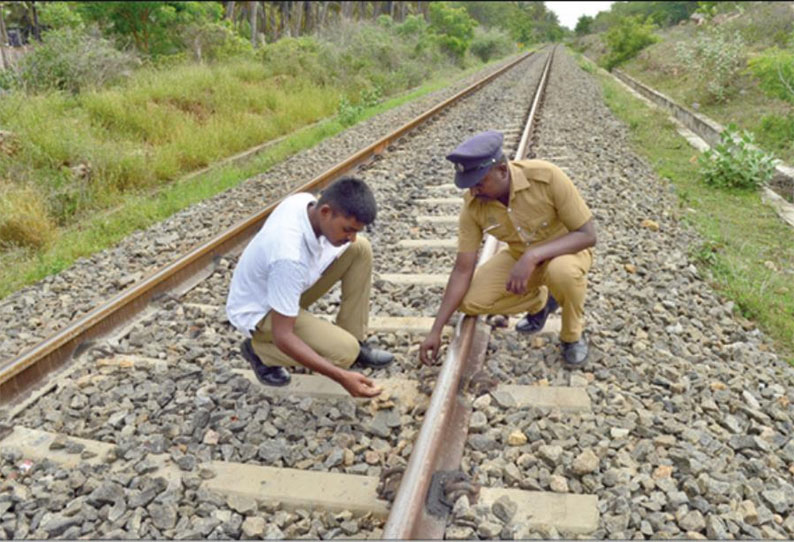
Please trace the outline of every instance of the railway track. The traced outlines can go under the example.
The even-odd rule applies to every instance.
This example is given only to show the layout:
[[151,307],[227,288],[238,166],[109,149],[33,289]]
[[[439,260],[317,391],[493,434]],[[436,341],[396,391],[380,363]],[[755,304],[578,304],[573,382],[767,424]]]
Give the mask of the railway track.
[[[262,389],[222,342],[231,335],[221,313],[233,260],[274,205],[137,284],[61,332],[3,367],[0,380],[5,399],[17,396],[0,445],[8,462],[31,466],[32,471],[52,469],[57,479],[67,478],[66,469],[106,471],[101,478],[91,478],[89,490],[73,481],[81,496],[33,517],[28,527],[15,525],[12,535],[80,536],[86,533],[83,509],[96,510],[107,522],[99,535],[112,538],[133,532],[145,536],[206,536],[214,530],[294,537],[301,528],[286,529],[290,519],[311,517],[308,510],[327,510],[340,525],[332,534],[378,534],[378,525],[389,513],[388,501],[396,497],[385,537],[443,536],[445,512],[423,525],[416,492],[427,494],[432,473],[415,470],[436,462],[439,425],[445,425],[461,376],[459,360],[467,358],[471,341],[483,346],[483,332],[470,317],[461,322],[441,374],[425,368],[416,379],[411,346],[402,352],[400,367],[375,376],[387,392],[369,403],[351,400],[337,384],[317,375],[298,374],[285,389]],[[378,178],[395,174],[389,155],[415,151],[398,139],[457,101],[491,81],[492,75],[336,166],[298,190],[311,190],[355,167],[379,192]],[[438,269],[437,252],[449,253],[447,227],[458,200],[448,185],[428,183],[431,196],[405,202],[428,213],[408,219],[415,232],[430,229],[436,240],[402,239],[394,245],[411,258],[423,253],[433,269]],[[485,489],[469,495],[486,506],[535,501],[522,514],[544,524],[558,522],[575,533],[595,529],[595,503],[585,523],[564,523],[584,503],[559,495],[544,503],[540,494]],[[400,343],[416,343],[430,326],[431,315],[390,315],[388,306],[376,306],[371,329],[400,353]],[[429,290],[443,288],[446,277],[431,273],[380,272],[375,288],[400,299],[417,289],[425,301]],[[535,118],[551,54],[516,61],[522,73],[512,85],[518,92],[516,105],[526,101],[526,87],[538,91],[529,118]],[[177,504],[179,494],[201,506],[209,493],[223,495],[228,509],[192,522]],[[525,404],[551,405],[559,403],[559,389],[545,393],[515,385],[497,391]],[[213,368],[192,363],[201,353],[195,349],[179,359],[171,354],[181,337],[200,337],[216,362]],[[524,154],[532,127],[512,118],[505,127],[506,148]],[[266,524],[256,515],[259,506],[282,510],[281,525]],[[56,379],[47,373],[76,358]],[[462,448],[465,426],[458,417],[458,448]],[[29,397],[35,381],[51,379]],[[439,383],[431,401],[428,396],[435,378]],[[331,313],[336,300],[333,291],[327,307]],[[301,429],[307,424],[316,426],[313,435]],[[235,523],[227,512],[247,518]],[[383,242],[374,231],[373,243]]]
[[[528,339],[468,318],[449,328],[443,367],[418,367],[417,349],[435,313],[454,254],[455,216],[460,199],[443,156],[469,134],[490,128],[506,132],[506,152],[519,157],[531,95],[542,76],[546,54],[536,54],[363,161],[355,172],[375,189],[380,217],[369,234],[375,253],[371,329],[378,342],[398,354],[393,366],[370,374],[387,392],[375,401],[352,400],[330,381],[299,371],[286,391],[258,386],[237,352],[239,337],[224,319],[225,294],[242,241],[227,251],[218,250],[197,278],[145,298],[135,316],[75,348],[69,367],[35,391],[18,381],[18,399],[7,408],[0,445],[0,537],[207,538],[516,538],[588,535],[612,538],[688,536],[772,538],[794,534],[790,503],[794,495],[794,381],[790,368],[777,364],[772,348],[747,321],[738,320],[698,275],[685,253],[697,240],[679,226],[670,189],[624,148],[625,132],[604,109],[599,93],[568,56],[558,51],[531,152],[568,170],[592,207],[599,226],[598,264],[592,270],[588,328],[592,330],[590,372],[569,372],[559,367],[554,320],[547,323],[546,335]],[[334,290],[311,309],[315,313],[335,314],[340,294]],[[654,218],[657,230],[641,225]]]

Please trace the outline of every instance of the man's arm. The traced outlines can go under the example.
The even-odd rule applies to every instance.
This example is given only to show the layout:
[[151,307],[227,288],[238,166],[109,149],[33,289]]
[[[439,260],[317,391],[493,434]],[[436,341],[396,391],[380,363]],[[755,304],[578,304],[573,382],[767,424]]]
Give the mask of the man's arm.
[[557,238],[527,249],[515,265],[512,270],[506,286],[507,290],[516,294],[524,293],[528,280],[536,268],[545,261],[564,254],[573,254],[595,245],[597,240],[596,231],[594,221],[590,219],[578,229]]
[[469,287],[476,265],[477,251],[458,253],[456,259],[455,264],[447,283],[440,307],[430,332],[420,347],[420,358],[423,363],[429,364],[435,361],[439,354],[441,333],[443,328],[462,301]]
[[272,310],[272,329],[273,341],[277,348],[305,367],[324,375],[338,382],[354,397],[372,397],[377,395],[382,391],[374,385],[373,381],[362,374],[337,367],[318,354],[298,336],[294,332],[295,317],[289,317]]

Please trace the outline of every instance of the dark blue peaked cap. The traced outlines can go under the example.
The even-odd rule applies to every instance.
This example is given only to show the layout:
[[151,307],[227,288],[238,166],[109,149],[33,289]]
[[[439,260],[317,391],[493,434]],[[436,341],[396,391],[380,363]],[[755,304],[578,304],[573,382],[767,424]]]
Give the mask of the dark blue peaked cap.
[[454,182],[459,188],[466,189],[475,185],[486,175],[490,168],[502,158],[503,133],[496,131],[487,131],[475,135],[461,144],[450,154],[446,158],[455,164],[456,172]]

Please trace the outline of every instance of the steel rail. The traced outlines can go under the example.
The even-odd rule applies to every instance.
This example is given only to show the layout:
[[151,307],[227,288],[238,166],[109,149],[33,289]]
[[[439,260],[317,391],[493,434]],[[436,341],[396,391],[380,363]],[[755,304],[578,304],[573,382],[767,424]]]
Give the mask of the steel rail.
[[[245,242],[256,233],[264,221],[278,204],[279,200],[192,250],[175,261],[161,268],[126,290],[116,295],[75,322],[15,358],[0,364],[0,404],[4,404],[21,395],[67,362],[80,346],[92,339],[107,333],[128,321],[145,308],[151,300],[186,282],[199,273],[213,270],[217,258]],[[533,54],[529,52],[521,56],[408,122],[369,146],[365,147],[290,193],[313,190],[319,188],[384,151],[392,143],[439,112],[479,89]]]
[[[425,509],[426,498],[434,471],[458,469],[462,455],[470,409],[463,394],[467,384],[466,380],[480,368],[487,343],[487,333],[478,334],[478,316],[466,316],[459,321],[438,378],[421,428],[392,506],[391,511],[383,532],[383,539],[443,539],[445,519],[432,516]],[[549,54],[535,92],[524,130],[514,159],[519,160],[526,156],[530,138],[534,128],[541,97],[547,82],[553,56],[556,49],[556,45]],[[477,267],[481,265],[497,252],[500,242],[494,237],[486,233],[486,239],[478,260]]]

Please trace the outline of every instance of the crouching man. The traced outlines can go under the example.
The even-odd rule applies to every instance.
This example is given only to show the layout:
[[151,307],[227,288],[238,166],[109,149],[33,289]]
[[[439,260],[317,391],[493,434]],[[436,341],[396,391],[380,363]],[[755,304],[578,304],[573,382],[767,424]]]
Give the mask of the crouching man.
[[[441,304],[430,333],[420,347],[420,358],[425,364],[434,361],[438,355],[442,328],[457,308],[467,314],[514,314],[527,311],[516,327],[518,332],[535,333],[542,329],[549,314],[562,306],[562,326],[560,337],[564,362],[569,367],[581,367],[588,357],[588,344],[582,333],[587,274],[592,263],[592,247],[596,242],[596,232],[591,212],[572,182],[559,167],[541,160],[507,161],[502,150],[503,136],[498,131],[479,133],[463,143],[446,157],[456,166],[455,185],[467,190],[459,219],[458,252]],[[485,232],[508,244],[475,271],[478,251]]]
[[[384,367],[394,359],[392,354],[372,348],[364,341],[367,327],[372,276],[372,251],[369,241],[356,235],[376,218],[376,203],[370,188],[361,179],[345,178],[337,181],[324,190],[319,200],[309,193],[293,194],[279,204],[243,252],[234,271],[226,307],[230,322],[246,336],[241,348],[242,355],[248,361],[260,382],[267,385],[280,386],[290,383],[290,374],[284,367],[301,365],[337,381],[354,397],[372,397],[380,392],[371,379],[360,373],[348,370],[351,366],[366,367]],[[311,314],[306,309],[341,280],[341,304],[335,324]]]

